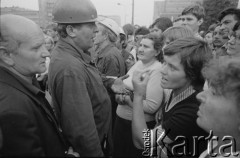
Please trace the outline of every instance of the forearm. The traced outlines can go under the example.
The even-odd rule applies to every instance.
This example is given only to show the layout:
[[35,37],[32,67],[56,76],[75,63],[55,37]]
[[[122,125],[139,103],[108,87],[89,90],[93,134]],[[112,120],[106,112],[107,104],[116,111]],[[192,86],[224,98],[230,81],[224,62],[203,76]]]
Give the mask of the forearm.
[[141,96],[136,94],[134,95],[133,106],[133,113],[132,124],[132,128],[133,142],[136,147],[140,149],[144,148],[143,147],[144,142],[143,137],[143,131],[148,128],[147,127],[144,114],[143,107],[143,96]]

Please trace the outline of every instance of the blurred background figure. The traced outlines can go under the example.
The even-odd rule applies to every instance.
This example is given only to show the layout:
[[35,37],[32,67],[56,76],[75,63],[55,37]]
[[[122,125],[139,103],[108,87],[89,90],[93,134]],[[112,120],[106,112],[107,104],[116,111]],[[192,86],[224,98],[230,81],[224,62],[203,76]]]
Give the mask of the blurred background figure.
[[48,72],[49,66],[51,55],[51,53],[55,45],[54,41],[51,36],[45,35],[44,36],[45,42],[45,46],[48,51],[49,51],[50,55],[50,57],[46,57],[46,68],[47,68],[45,72],[41,74],[39,74],[37,75],[37,79],[41,88],[44,92],[46,92],[48,100],[49,101],[52,102],[50,101],[51,99],[51,98],[48,92],[48,81],[47,83],[48,77]]
[[226,53],[226,49],[225,44],[228,42],[229,38],[229,33],[227,29],[222,28],[220,22],[215,28],[213,32],[213,49],[214,47],[213,52],[213,54],[216,59],[217,57],[227,55]]
[[125,62],[126,63],[126,67],[127,71],[128,72],[132,66],[136,63],[134,56],[131,54],[129,54],[129,55]]
[[192,29],[192,30],[195,34],[195,36],[200,38],[201,40],[202,38],[199,33],[199,28],[200,26],[203,22],[205,15],[205,11],[202,5],[198,4],[193,4],[188,6],[182,11],[182,15],[181,17],[182,21],[182,25],[184,25]]
[[212,50],[213,48],[213,43],[212,45],[213,41],[213,32],[209,31],[207,31],[204,36],[204,40],[208,43],[211,48]]
[[45,35],[44,37],[45,41],[45,45],[48,51],[51,53],[51,52],[55,45],[53,38],[51,36]]
[[57,24],[56,23],[52,23],[48,25],[47,25],[45,29],[46,34],[50,36],[50,38],[51,36],[54,42],[54,44],[56,44],[59,38],[59,36],[57,30]]
[[148,28],[144,27],[140,27],[135,31],[134,36],[134,47],[133,47],[131,52],[129,53],[133,55],[135,61],[136,63],[138,59],[137,58],[138,48],[142,39],[143,36],[149,34],[150,32]]
[[234,27],[233,29],[232,36],[231,34],[230,38],[228,42],[227,49],[227,54],[232,57],[236,57],[240,56],[240,22],[237,22]]
[[150,32],[148,28],[144,27],[140,27],[136,29],[134,35],[134,41],[137,47],[138,46],[139,46],[143,36],[149,34]]
[[218,24],[216,23],[211,24],[208,28],[208,32],[207,30],[206,32],[203,38],[204,38],[204,40],[208,43],[210,48],[213,50],[214,50],[213,43],[213,33],[215,29]]
[[120,50],[122,55],[124,59],[124,61],[126,61],[130,53],[127,51],[126,50],[127,43],[126,42],[126,37],[125,33],[121,27],[119,27],[120,32],[117,38],[118,38],[116,42],[116,47]]
[[123,31],[122,27],[119,27],[120,32],[118,37],[116,38],[118,38],[115,44],[116,44],[116,47],[120,50],[124,60],[125,64],[125,73],[127,73],[127,68],[126,61],[128,58],[130,54],[126,49],[127,44],[125,32]]
[[125,24],[123,27],[123,29],[125,33],[127,41],[127,45],[126,50],[129,52],[133,49],[134,45],[134,33],[135,29],[134,25],[130,24]]
[[169,18],[165,17],[161,17],[157,19],[152,23],[154,24],[151,24],[149,28],[150,28],[150,32],[153,33],[157,34],[158,36],[168,28],[172,26],[173,26],[172,22]]
[[218,18],[218,20],[221,24],[221,29],[227,29],[228,31],[232,31],[232,30],[234,26],[240,19],[240,9],[234,8],[228,8],[219,13]]

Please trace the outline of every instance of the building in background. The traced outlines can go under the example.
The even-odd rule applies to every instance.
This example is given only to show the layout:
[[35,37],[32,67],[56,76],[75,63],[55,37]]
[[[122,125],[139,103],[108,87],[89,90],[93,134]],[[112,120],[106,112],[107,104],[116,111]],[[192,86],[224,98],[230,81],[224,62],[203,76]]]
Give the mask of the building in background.
[[32,20],[38,24],[40,24],[39,11],[27,9],[18,7],[14,7],[15,6],[11,7],[6,7],[0,8],[0,11],[1,15],[7,14],[11,14],[18,15],[28,18]]
[[[41,27],[45,28],[48,24],[52,23],[53,16],[52,13],[54,6],[54,5],[57,0],[38,0],[39,7],[39,11],[40,25]],[[121,26],[121,20],[120,16],[116,15],[102,15],[108,17],[114,20]]]
[[57,0],[38,0],[39,8],[40,25],[40,26],[45,28],[48,24],[52,23],[52,17],[53,19],[52,13],[54,5],[56,1]]
[[154,11],[153,20],[154,20],[160,17],[167,17],[171,19],[172,21],[176,19],[181,13],[184,8],[189,5],[195,3],[202,3],[202,0],[167,0],[163,1],[155,0],[154,3]]
[[113,20],[120,26],[121,26],[121,17],[118,15],[98,15],[98,17],[105,17],[109,18]]

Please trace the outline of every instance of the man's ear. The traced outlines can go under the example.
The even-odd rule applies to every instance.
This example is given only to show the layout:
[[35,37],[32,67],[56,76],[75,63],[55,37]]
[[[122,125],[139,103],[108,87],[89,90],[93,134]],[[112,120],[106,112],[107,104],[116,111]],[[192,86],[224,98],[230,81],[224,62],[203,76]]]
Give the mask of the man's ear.
[[202,17],[201,19],[198,20],[198,26],[200,26],[203,22],[204,21]]
[[76,37],[76,33],[74,32],[77,30],[72,27],[74,26],[68,25],[66,28],[66,30],[67,34],[71,37]]
[[14,64],[14,60],[12,58],[12,53],[9,52],[4,46],[0,46],[0,60],[4,63],[9,66],[13,66]]

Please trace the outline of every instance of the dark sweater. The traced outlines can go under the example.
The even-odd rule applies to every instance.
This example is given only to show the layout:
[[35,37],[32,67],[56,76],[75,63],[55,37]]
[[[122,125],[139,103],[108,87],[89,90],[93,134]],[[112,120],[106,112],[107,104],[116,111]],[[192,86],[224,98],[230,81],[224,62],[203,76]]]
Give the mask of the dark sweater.
[[[163,106],[162,126],[165,130],[166,134],[170,139],[174,141],[174,142],[168,145],[168,153],[169,157],[176,157],[180,154],[178,153],[183,153],[184,146],[186,148],[186,152],[187,153],[180,157],[199,157],[199,156],[207,147],[207,141],[203,138],[207,137],[208,134],[198,126],[196,122],[197,116],[197,112],[199,108],[200,103],[199,102],[196,98],[196,96],[198,92],[196,92],[191,95],[178,103],[168,111],[166,113],[165,108],[167,105]],[[199,140],[197,139],[201,137],[199,136],[205,136],[201,139]],[[195,144],[194,141],[194,136],[196,136],[195,140]],[[194,143],[195,145],[195,151],[194,148]]]

